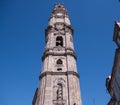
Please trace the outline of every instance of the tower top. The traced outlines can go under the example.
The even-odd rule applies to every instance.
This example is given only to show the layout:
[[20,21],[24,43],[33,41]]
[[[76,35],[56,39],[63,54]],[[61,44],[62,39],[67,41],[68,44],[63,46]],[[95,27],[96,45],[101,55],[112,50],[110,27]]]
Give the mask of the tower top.
[[62,4],[58,3],[60,4],[55,4],[54,8],[52,12],[52,16],[68,16],[68,14],[66,8],[65,9],[64,4]]
[[51,16],[49,20],[49,26],[53,26],[57,23],[63,23],[69,26],[70,26],[71,22],[70,24],[70,19],[67,12],[66,7],[65,9],[64,4],[55,4],[55,5],[52,11]]

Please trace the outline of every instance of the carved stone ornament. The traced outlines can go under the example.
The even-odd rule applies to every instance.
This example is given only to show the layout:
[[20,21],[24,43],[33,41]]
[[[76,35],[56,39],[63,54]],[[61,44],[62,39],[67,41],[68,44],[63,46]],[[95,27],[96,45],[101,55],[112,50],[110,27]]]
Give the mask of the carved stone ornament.
[[56,29],[60,30],[64,28],[64,23],[56,23],[55,25]]

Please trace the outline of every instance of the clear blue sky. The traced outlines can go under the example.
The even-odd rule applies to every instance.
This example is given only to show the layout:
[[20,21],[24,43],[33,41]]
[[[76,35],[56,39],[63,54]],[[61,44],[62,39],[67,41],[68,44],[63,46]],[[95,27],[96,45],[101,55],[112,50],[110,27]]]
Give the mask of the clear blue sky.
[[82,99],[83,105],[93,105],[93,100],[95,100],[95,105],[105,105],[108,103],[110,96],[106,91],[105,84],[105,79],[111,72],[113,64],[114,56],[116,45],[112,41],[114,25],[114,21],[116,20],[120,21],[120,2],[117,0],[0,0],[0,105],[31,105],[32,100],[36,88],[39,84],[39,79],[38,79],[42,64],[41,57],[43,53],[45,45],[45,36],[44,31],[48,24],[48,20],[50,16],[52,10],[55,3],[63,3],[67,9],[71,20],[72,25],[75,31],[74,34],[74,44],[78,59],[77,60],[77,65],[78,71],[80,75],[80,79]]

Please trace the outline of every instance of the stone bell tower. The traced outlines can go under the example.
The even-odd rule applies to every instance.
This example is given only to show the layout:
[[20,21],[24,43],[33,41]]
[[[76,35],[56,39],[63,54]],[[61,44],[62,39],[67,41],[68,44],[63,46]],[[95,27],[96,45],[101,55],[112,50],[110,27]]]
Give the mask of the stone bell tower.
[[76,55],[74,50],[73,41],[73,29],[71,26],[69,17],[67,11],[64,6],[63,4],[56,4],[54,8],[50,17],[47,29],[45,30],[46,44],[43,56],[42,57],[43,64],[42,66],[42,70],[39,78],[40,80],[40,85],[36,90],[33,100],[32,104],[35,105],[82,105],[81,98],[79,82],[79,74],[77,73],[76,62]]

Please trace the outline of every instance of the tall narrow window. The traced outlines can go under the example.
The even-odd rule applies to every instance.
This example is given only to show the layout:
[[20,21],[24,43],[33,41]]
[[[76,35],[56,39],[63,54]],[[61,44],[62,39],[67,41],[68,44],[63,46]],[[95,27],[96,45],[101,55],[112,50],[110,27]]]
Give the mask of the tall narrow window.
[[56,46],[63,46],[63,40],[62,36],[58,36],[56,39]]
[[57,100],[62,100],[63,98],[63,87],[61,83],[58,83],[57,96]]

